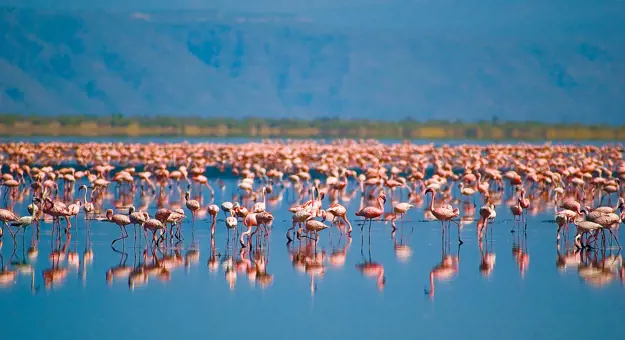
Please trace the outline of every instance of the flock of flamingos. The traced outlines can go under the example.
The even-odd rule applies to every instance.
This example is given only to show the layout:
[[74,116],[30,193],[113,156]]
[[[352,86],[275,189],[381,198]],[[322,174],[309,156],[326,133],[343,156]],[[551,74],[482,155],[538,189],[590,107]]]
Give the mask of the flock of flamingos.
[[[112,246],[125,245],[132,229],[134,242],[143,246],[142,265],[125,265],[126,254],[121,250],[122,260],[106,273],[107,282],[127,278],[131,287],[144,284],[151,275],[167,279],[171,268],[186,265],[200,258],[194,230],[205,229],[211,236],[210,269],[224,267],[226,279],[233,287],[237,272],[266,287],[274,277],[266,269],[270,233],[284,235],[293,265],[310,275],[313,291],[315,277],[322,275],[327,261],[334,265],[343,265],[354,231],[372,238],[371,229],[389,229],[394,240],[396,231],[413,221],[403,221],[412,208],[423,207],[425,220],[439,221],[443,249],[456,242],[461,246],[463,229],[468,224],[476,223],[476,237],[482,256],[480,270],[487,275],[494,267],[494,259],[484,248],[494,228],[506,227],[497,221],[497,213],[507,208],[514,219],[507,227],[516,235],[527,234],[526,215],[553,210],[553,239],[558,245],[572,241],[571,250],[557,259],[562,267],[573,265],[583,267],[583,278],[599,284],[625,276],[625,267],[605,252],[620,248],[618,225],[625,222],[624,199],[625,163],[622,146],[536,145],[473,145],[439,146],[404,143],[391,145],[371,140],[363,141],[338,140],[331,142],[301,141],[270,141],[241,144],[182,143],[140,144],[108,143],[0,143],[2,198],[0,244],[9,237],[17,248],[17,236],[30,228],[32,235],[27,257],[36,256],[40,232],[50,232],[57,245],[50,257],[54,267],[43,272],[44,283],[49,286],[63,281],[68,271],[57,264],[66,258],[69,264],[79,266],[81,261],[76,251],[67,251],[82,219],[87,239],[92,228],[119,228],[119,237],[112,240]],[[457,272],[458,258],[444,253],[442,261],[431,272],[428,294],[434,294],[434,280],[452,277]],[[366,261],[357,267],[364,275],[375,278],[379,289],[385,285],[384,267],[372,261]],[[325,232],[339,235],[345,246],[329,255],[316,249]],[[12,284],[21,270],[28,267],[25,259],[11,268],[3,260],[0,275],[0,284]],[[238,255],[215,253],[215,237],[218,227],[227,235],[228,252]],[[281,206],[287,199],[291,218],[287,221],[273,220],[272,207]],[[182,257],[179,246],[184,240],[183,228],[192,230],[191,248]],[[515,256],[521,269],[528,263],[529,257],[520,246]],[[410,249],[402,242],[394,244],[397,257],[410,256]],[[214,202],[215,190],[233,193],[230,201]],[[356,196],[361,206],[350,212],[346,203]],[[15,211],[16,203],[26,205],[28,213],[20,217]],[[87,248],[82,261],[83,266],[93,260],[93,253]],[[237,187],[227,188],[224,179],[233,177]],[[600,261],[595,255],[604,252]]]

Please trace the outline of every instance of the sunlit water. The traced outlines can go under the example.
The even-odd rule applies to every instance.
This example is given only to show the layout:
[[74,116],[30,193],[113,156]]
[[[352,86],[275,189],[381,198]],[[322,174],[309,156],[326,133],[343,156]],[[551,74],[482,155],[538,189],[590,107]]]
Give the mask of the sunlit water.
[[[410,211],[393,235],[390,223],[374,222],[370,234],[367,226],[362,234],[353,214],[362,202],[357,190],[351,199],[343,202],[355,227],[351,240],[334,228],[322,232],[316,248],[305,240],[286,244],[285,230],[290,226],[291,214],[286,210],[294,201],[293,188],[282,191],[282,200],[267,205],[276,218],[264,246],[241,251],[238,242],[230,242],[221,212],[218,216],[213,246],[211,242],[209,216],[197,218],[194,229],[190,218],[183,223],[184,241],[154,253],[170,270],[151,273],[144,285],[137,282],[131,287],[128,275],[133,267],[155,266],[151,248],[146,248],[144,239],[134,240],[133,228],[128,226],[129,238],[110,247],[111,241],[119,235],[119,228],[111,223],[93,220],[86,222],[82,211],[71,231],[71,240],[61,231],[59,238],[51,233],[51,222],[42,223],[38,241],[32,228],[12,239],[7,229],[2,240],[2,260],[6,270],[17,270],[16,278],[0,285],[0,339],[37,339],[41,338],[76,339],[134,338],[149,339],[180,339],[193,337],[291,339],[339,338],[370,339],[458,338],[555,339],[602,337],[620,339],[625,335],[625,287],[620,269],[620,254],[616,249],[578,254],[580,267],[569,243],[556,248],[552,206],[542,201],[527,216],[527,232],[510,233],[514,222],[505,201],[497,206],[497,218],[481,248],[477,240],[475,221],[462,227],[463,244],[459,248],[453,223],[448,241],[442,243],[440,222],[425,222],[424,213],[428,200],[421,206]],[[224,179],[225,190],[219,190],[214,177],[210,179],[217,192],[213,202],[232,201],[236,179]],[[602,259],[609,261],[601,279],[583,278],[579,271],[602,264]],[[67,275],[57,282],[45,283],[44,272],[55,268],[67,268]],[[133,199],[136,207],[147,205],[152,216],[156,208],[156,200],[142,200],[138,191]],[[314,259],[308,266],[297,264],[292,255],[300,249]],[[446,258],[447,278],[435,277],[433,291],[430,282],[431,272],[440,267]],[[236,271],[247,260],[259,266],[266,265],[266,271]],[[27,194],[13,208],[22,217],[32,198]],[[107,270],[122,266],[132,267],[126,273],[107,280]],[[383,267],[369,276],[362,273],[359,265],[375,263]],[[167,205],[180,204],[179,193],[174,189]],[[205,189],[202,204],[205,209],[212,201]],[[113,195],[103,203],[105,209],[114,206]],[[28,249],[36,245],[39,254],[29,257]],[[563,266],[560,256],[569,256],[571,264]],[[93,255],[92,261],[86,261],[85,253],[90,249]]]

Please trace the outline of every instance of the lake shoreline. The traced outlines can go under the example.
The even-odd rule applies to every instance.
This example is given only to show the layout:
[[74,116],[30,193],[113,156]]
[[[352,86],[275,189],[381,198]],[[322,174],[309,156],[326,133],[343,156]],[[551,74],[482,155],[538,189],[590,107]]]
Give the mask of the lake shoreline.
[[500,121],[462,122],[435,121],[431,120],[423,122],[411,119],[398,121],[345,120],[334,118],[308,120],[304,119],[219,118],[155,116],[146,117],[117,115],[107,116],[67,115],[52,116],[9,114],[0,114],[0,135],[12,137],[108,137],[209,138],[231,139],[250,138],[297,139],[336,139],[340,138],[361,139],[429,140],[438,141],[458,140],[499,142],[504,141],[614,141],[625,140],[625,126],[566,124],[556,124],[533,122]]

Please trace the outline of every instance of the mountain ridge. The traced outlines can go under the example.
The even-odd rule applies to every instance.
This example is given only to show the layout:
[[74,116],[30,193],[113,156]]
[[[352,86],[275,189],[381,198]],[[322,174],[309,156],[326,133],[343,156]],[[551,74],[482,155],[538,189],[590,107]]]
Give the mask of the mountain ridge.
[[406,117],[474,121],[491,119],[494,115],[504,120],[569,121],[598,123],[625,122],[622,109],[625,105],[625,43],[618,40],[620,25],[609,35],[605,30],[615,25],[544,28],[544,34],[528,33],[539,29],[509,27],[501,32],[450,30],[378,30],[371,28],[323,25],[302,15],[224,13],[217,11],[168,11],[156,12],[31,10],[2,8],[0,14],[0,80],[0,112],[53,114],[66,113],[106,114],[118,112],[133,115],[159,114],[178,115],[285,117],[305,118],[330,117],[400,120]]

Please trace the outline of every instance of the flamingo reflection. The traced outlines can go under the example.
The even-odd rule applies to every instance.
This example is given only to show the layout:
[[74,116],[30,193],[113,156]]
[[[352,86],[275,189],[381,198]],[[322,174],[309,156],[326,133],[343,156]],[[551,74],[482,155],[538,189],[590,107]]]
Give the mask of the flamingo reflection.
[[524,232],[520,233],[516,233],[512,245],[512,254],[519,269],[520,275],[523,280],[529,266],[530,256],[527,249],[527,234]]
[[[487,277],[491,275],[494,269],[495,264],[496,256],[494,252],[490,252],[489,249],[492,245],[492,241],[490,241],[491,244],[489,245],[489,241],[484,242],[480,239],[478,244],[480,252],[480,267],[479,265],[480,272],[483,276]],[[486,243],[486,246],[483,244]]]
[[363,259],[362,263],[356,265],[356,267],[363,275],[368,277],[372,277],[376,279],[376,285],[381,292],[384,288],[386,281],[384,274],[384,266],[376,262],[372,261],[371,252],[371,240],[369,237],[368,250],[368,258],[365,258],[362,241],[361,244],[361,255]]
[[446,282],[451,281],[457,274],[459,270],[460,252],[460,244],[458,248],[456,255],[449,254],[449,243],[443,241],[442,249],[441,262],[432,268],[429,275],[429,288],[424,291],[432,300],[434,298],[435,290],[435,280]]
[[44,284],[45,288],[49,289],[55,286],[59,286],[63,284],[68,273],[68,269],[60,266],[60,265],[65,259],[68,245],[71,240],[71,233],[67,232],[65,240],[61,246],[60,240],[60,236],[57,232],[56,246],[51,253],[49,257],[52,263],[52,267],[43,271]]

